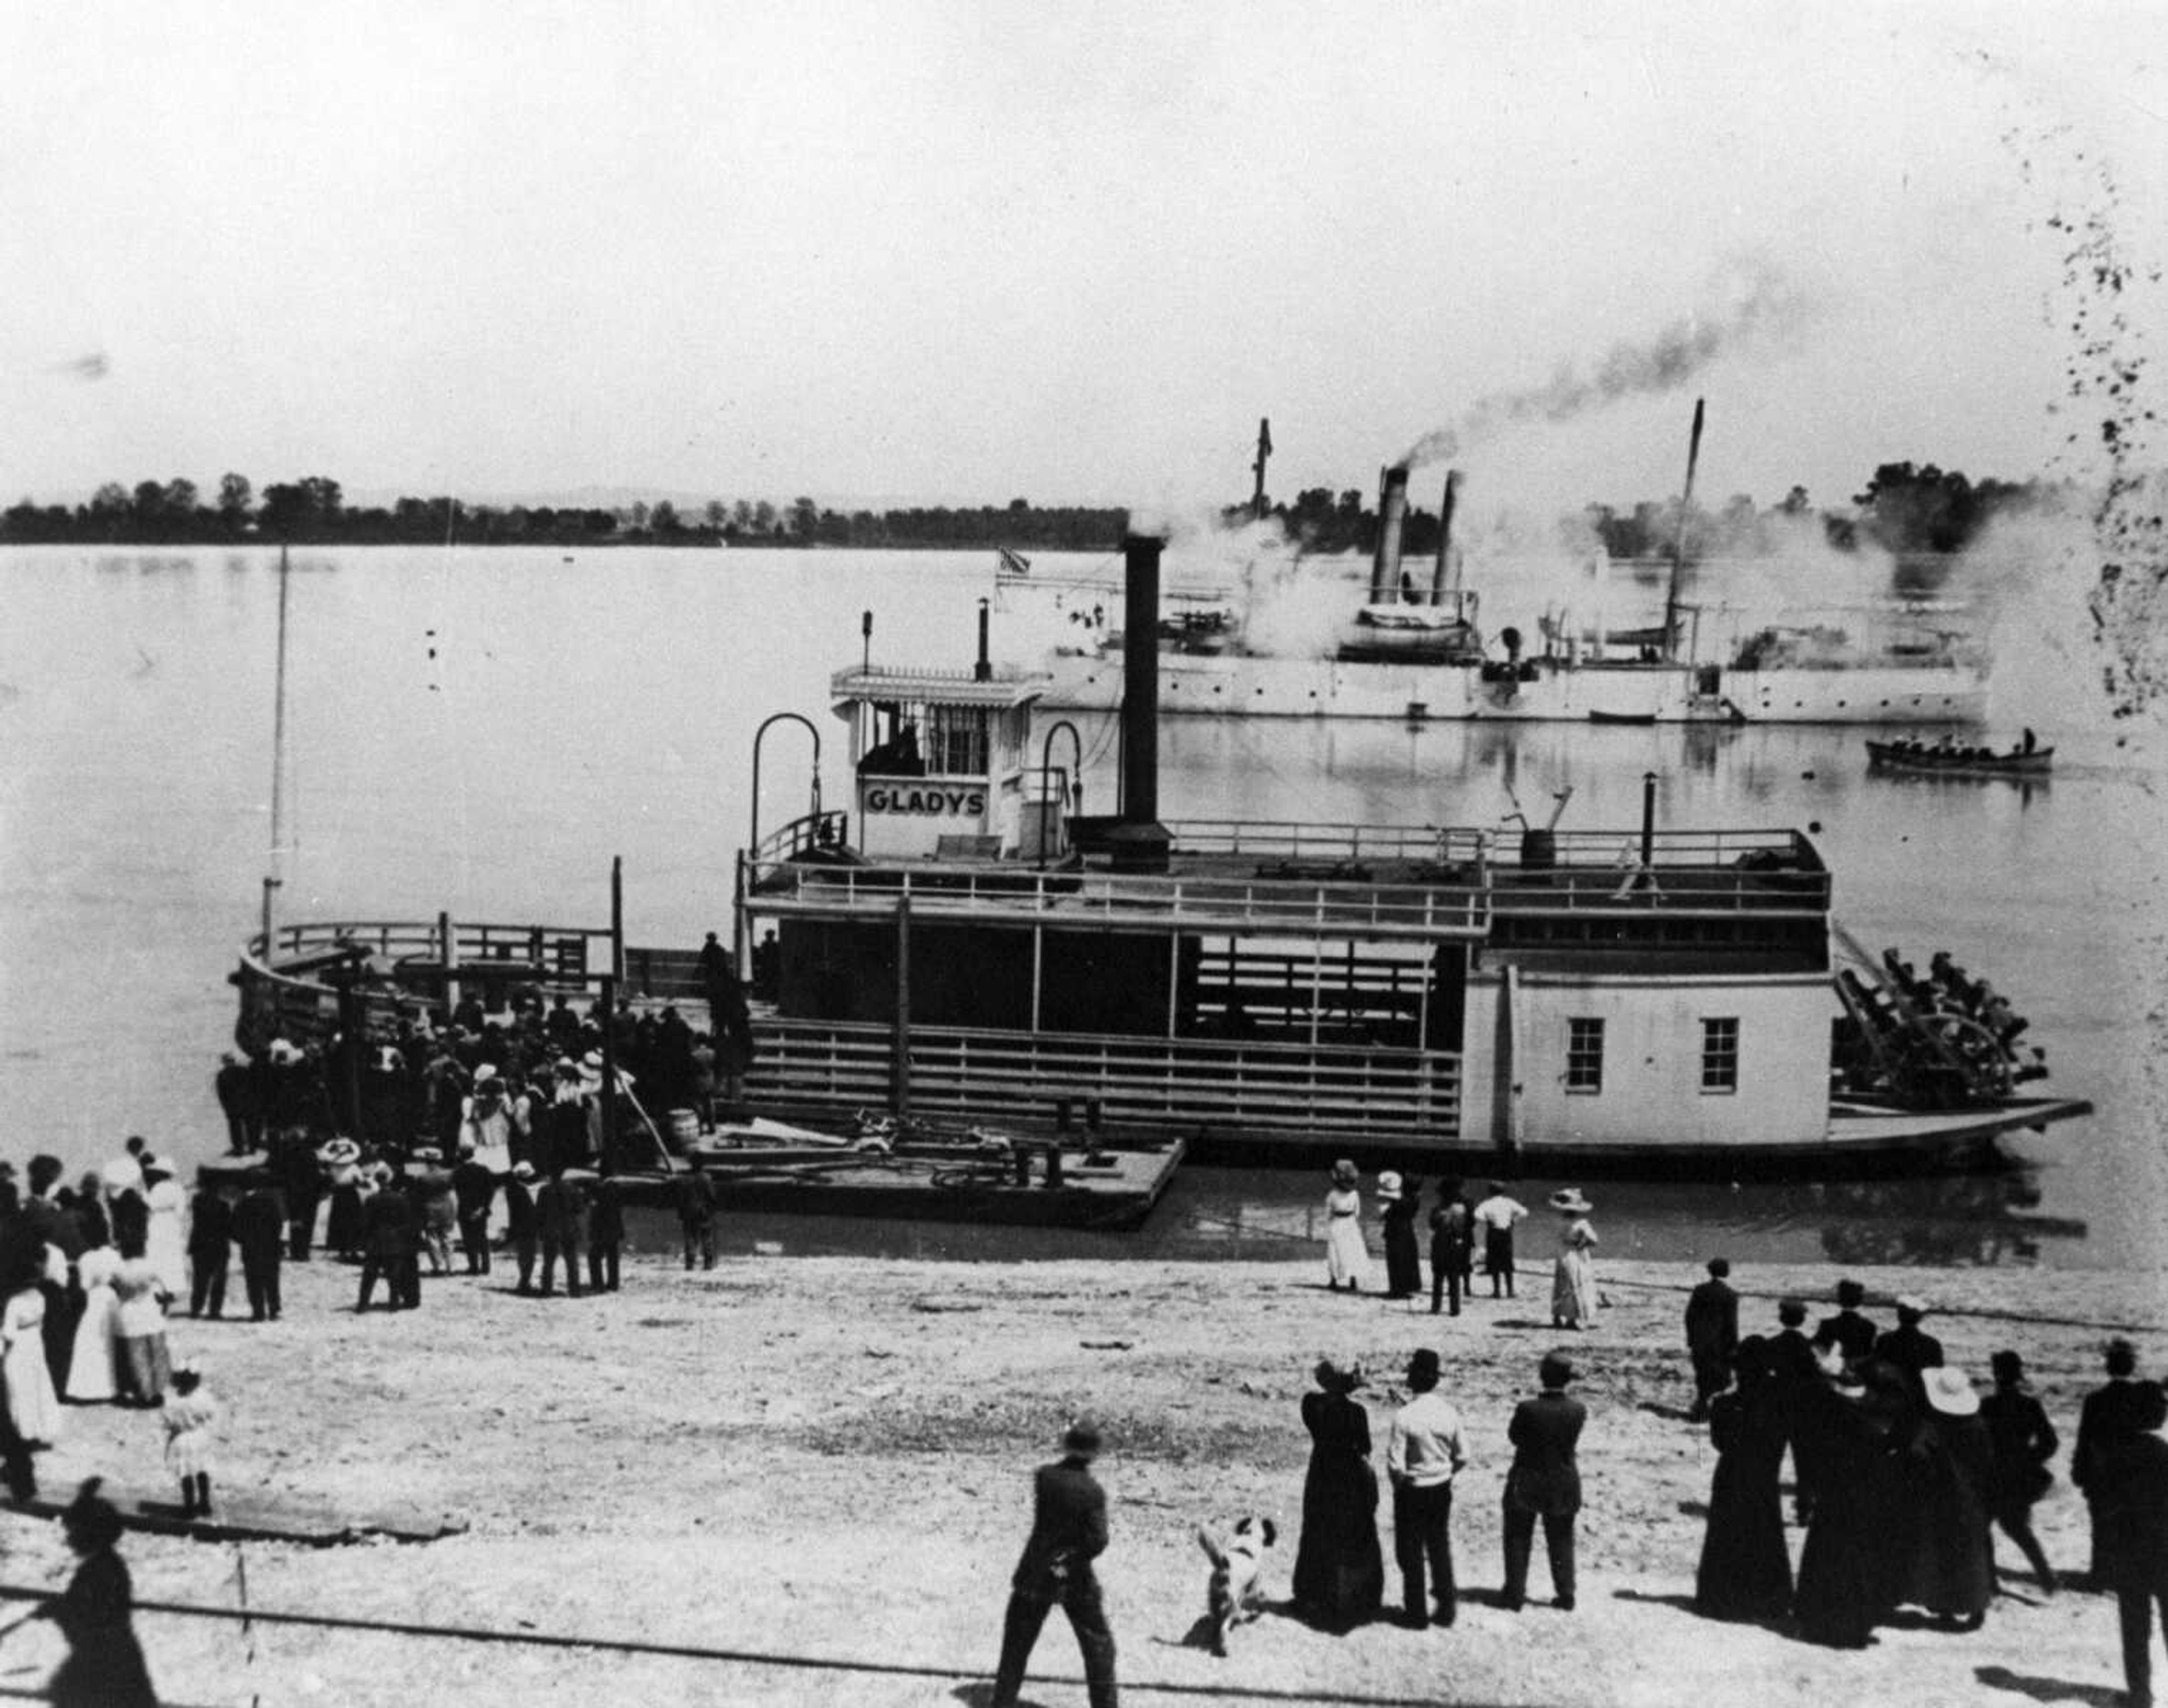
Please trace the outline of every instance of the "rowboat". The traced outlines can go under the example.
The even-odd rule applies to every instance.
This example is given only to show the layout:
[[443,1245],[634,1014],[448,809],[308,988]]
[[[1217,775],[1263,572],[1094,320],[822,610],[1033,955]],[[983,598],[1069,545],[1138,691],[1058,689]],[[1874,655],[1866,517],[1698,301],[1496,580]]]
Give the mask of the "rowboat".
[[1974,776],[2002,776],[2038,779],[2051,772],[2054,747],[1998,752],[1985,748],[1868,740],[1866,743],[1870,768],[1916,773]]

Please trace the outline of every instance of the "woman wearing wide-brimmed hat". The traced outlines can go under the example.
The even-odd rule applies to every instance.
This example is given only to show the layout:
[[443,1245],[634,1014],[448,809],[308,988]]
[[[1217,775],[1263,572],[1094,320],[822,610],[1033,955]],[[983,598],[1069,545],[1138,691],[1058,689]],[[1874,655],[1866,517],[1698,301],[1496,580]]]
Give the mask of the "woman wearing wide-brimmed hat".
[[1360,1197],[1356,1189],[1358,1175],[1353,1162],[1343,1159],[1334,1164],[1326,1207],[1327,1219],[1326,1245],[1329,1289],[1336,1289],[1344,1283],[1350,1292],[1358,1292],[1367,1271],[1367,1254],[1360,1224]]
[[1554,1327],[1582,1329],[1592,1326],[1597,1308],[1597,1293],[1591,1253],[1599,1239],[1586,1217],[1594,1207],[1576,1188],[1565,1188],[1550,1195],[1549,1206],[1560,1215],[1560,1250],[1554,1264],[1552,1308]]
[[1977,1392],[1963,1370],[1945,1365],[1920,1372],[1926,1407],[1906,1468],[1919,1505],[1907,1580],[1899,1596],[1966,1629],[1976,1629],[1982,1622],[1995,1588],[1988,1500],[1995,1453]]
[[1384,1570],[1375,1515],[1379,1493],[1367,1411],[1352,1396],[1363,1380],[1359,1365],[1326,1359],[1315,1366],[1316,1390],[1302,1397],[1300,1414],[1314,1442],[1303,1493],[1302,1526],[1293,1576],[1294,1598],[1302,1614],[1326,1629],[1344,1631],[1374,1615],[1383,1600]]

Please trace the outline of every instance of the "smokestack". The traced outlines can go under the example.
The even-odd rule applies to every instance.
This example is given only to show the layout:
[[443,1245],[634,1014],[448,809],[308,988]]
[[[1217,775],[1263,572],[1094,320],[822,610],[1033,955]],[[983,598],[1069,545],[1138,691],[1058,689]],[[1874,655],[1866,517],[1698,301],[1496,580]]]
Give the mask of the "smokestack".
[[990,682],[992,676],[989,646],[989,600],[982,597],[978,602],[977,623],[977,655],[974,672],[974,680],[981,682]]
[[1408,465],[1402,464],[1386,468],[1382,473],[1379,503],[1379,531],[1374,555],[1370,599],[1372,604],[1398,602],[1401,533],[1406,505],[1406,488],[1409,477]]
[[1698,398],[1692,423],[1688,462],[1675,544],[1674,561],[1667,586],[1665,618],[1665,653],[1667,659],[1676,660],[1679,654],[1678,640],[1680,593],[1683,575],[1687,522],[1703,428],[1705,399]]
[[1448,470],[1441,502],[1440,530],[1432,586],[1432,603],[1434,607],[1444,605],[1449,598],[1457,599],[1460,591],[1458,567],[1452,556],[1452,532],[1457,501],[1458,470]]
[[1162,872],[1166,869],[1171,836],[1157,820],[1157,641],[1161,560],[1164,541],[1155,536],[1131,534],[1124,538],[1124,694],[1122,713],[1121,823],[1108,835],[1114,868],[1128,872]]

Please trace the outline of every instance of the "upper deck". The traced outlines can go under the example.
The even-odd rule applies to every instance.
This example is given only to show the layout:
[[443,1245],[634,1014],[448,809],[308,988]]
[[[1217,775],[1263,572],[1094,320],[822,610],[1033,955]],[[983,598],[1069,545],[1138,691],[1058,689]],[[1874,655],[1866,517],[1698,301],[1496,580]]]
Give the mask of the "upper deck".
[[1180,820],[1166,825],[1172,841],[1165,873],[1114,872],[1087,824],[1068,858],[1047,866],[954,845],[929,857],[880,859],[852,852],[840,814],[786,825],[747,862],[747,905],[756,914],[844,918],[910,913],[988,923],[1113,931],[1489,942],[1502,948],[1718,939],[1724,925],[1822,928],[1831,902],[1831,878],[1812,843],[1792,831],[1585,831],[1522,838],[1472,829]]

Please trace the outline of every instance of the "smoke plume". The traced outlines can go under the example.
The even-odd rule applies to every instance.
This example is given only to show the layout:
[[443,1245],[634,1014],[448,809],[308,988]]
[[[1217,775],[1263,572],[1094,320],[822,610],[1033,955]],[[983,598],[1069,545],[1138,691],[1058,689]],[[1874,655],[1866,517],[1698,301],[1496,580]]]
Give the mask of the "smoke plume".
[[1790,338],[1811,318],[1813,301],[1801,287],[1765,264],[1738,274],[1712,305],[1672,324],[1646,342],[1616,345],[1590,369],[1564,364],[1544,385],[1489,395],[1471,406],[1458,422],[1425,434],[1400,459],[1413,467],[1446,460],[1506,431],[1532,424],[1560,423],[1621,400],[1677,390],[1721,356]]
[[89,382],[104,379],[109,372],[109,361],[104,352],[98,351],[56,365],[54,372]]

